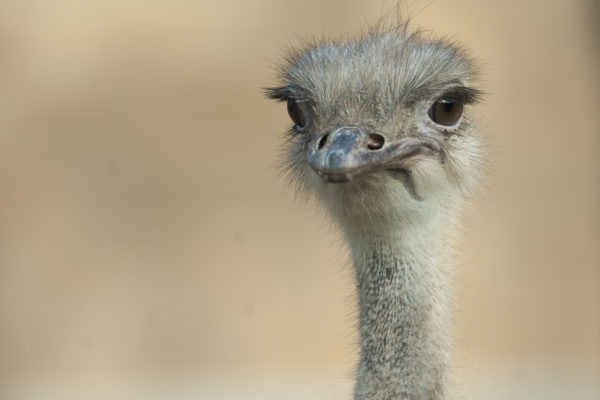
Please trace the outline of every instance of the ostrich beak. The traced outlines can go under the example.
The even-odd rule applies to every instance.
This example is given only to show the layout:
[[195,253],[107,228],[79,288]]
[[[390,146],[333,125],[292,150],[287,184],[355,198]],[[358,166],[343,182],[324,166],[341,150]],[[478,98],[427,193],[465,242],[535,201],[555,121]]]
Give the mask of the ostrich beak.
[[315,172],[330,182],[336,183],[347,182],[362,174],[379,170],[396,169],[405,169],[407,160],[417,155],[424,154],[442,153],[441,145],[435,140],[427,137],[409,137],[389,138],[378,132],[366,132],[362,128],[354,126],[345,126],[320,136],[310,142],[308,146],[307,160]]

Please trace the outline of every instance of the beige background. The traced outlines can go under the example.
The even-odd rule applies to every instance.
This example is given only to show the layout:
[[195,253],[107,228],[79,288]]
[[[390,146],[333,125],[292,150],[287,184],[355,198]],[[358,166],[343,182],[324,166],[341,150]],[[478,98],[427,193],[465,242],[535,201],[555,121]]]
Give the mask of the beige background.
[[[260,89],[273,83],[273,67],[286,47],[300,38],[356,32],[388,11],[394,2],[332,1],[93,1],[1,2],[0,11],[0,399],[151,399],[349,399],[356,346],[352,276],[341,241],[317,212],[296,202],[275,169],[281,137],[289,122],[283,106],[264,100]],[[441,1],[404,3],[415,24],[449,36],[471,49],[484,65],[482,88],[490,94],[478,109],[493,155],[487,194],[473,208],[461,248],[461,267],[457,272],[456,365],[463,399],[600,399],[600,149],[599,8],[594,2],[549,0],[521,1]]]

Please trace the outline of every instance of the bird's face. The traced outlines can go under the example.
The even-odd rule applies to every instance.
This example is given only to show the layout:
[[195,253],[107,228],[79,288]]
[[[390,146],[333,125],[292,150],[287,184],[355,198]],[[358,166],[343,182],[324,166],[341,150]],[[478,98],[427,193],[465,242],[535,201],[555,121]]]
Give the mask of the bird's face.
[[346,43],[323,43],[298,51],[289,57],[289,64],[283,68],[282,86],[268,90],[269,96],[287,103],[287,110],[292,123],[285,152],[284,165],[301,188],[312,188],[326,203],[335,215],[355,217],[360,212],[371,218],[375,215],[388,216],[401,210],[415,211],[427,203],[454,203],[465,190],[471,190],[478,176],[480,147],[467,106],[476,101],[479,93],[470,86],[473,76],[471,61],[459,50],[443,42],[427,42],[401,32],[388,32],[366,36],[360,40]]

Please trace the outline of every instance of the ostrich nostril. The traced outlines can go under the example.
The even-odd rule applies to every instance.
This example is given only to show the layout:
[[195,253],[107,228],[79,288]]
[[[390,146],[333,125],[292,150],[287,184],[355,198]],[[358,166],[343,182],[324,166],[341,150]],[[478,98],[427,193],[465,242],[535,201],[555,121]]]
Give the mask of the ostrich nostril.
[[382,135],[375,133],[373,133],[369,135],[368,144],[368,148],[372,150],[377,150],[381,149],[384,145],[385,141],[385,139]]
[[323,148],[327,141],[329,135],[328,134],[324,134],[320,140],[319,140],[318,144],[318,148],[319,150]]

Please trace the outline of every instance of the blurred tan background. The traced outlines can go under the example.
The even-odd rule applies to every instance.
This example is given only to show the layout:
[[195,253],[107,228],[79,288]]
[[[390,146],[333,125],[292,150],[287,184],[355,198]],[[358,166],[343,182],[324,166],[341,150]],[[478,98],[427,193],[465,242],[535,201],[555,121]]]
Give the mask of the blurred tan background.
[[[287,46],[301,38],[357,32],[389,10],[394,2],[334,1],[287,2],[271,0],[221,2],[195,1],[70,1],[0,2],[0,399],[350,399],[356,344],[352,275],[343,245],[318,213],[297,203],[275,170],[281,136],[289,121],[283,106],[264,100],[260,88],[273,84],[273,68]],[[464,399],[600,399],[600,77],[600,8],[596,1],[456,1],[406,2],[403,7],[414,16],[414,24],[450,36],[470,49],[484,64],[482,88],[490,94],[478,110],[493,151],[489,188],[469,216],[457,277],[456,348],[457,380]]]

